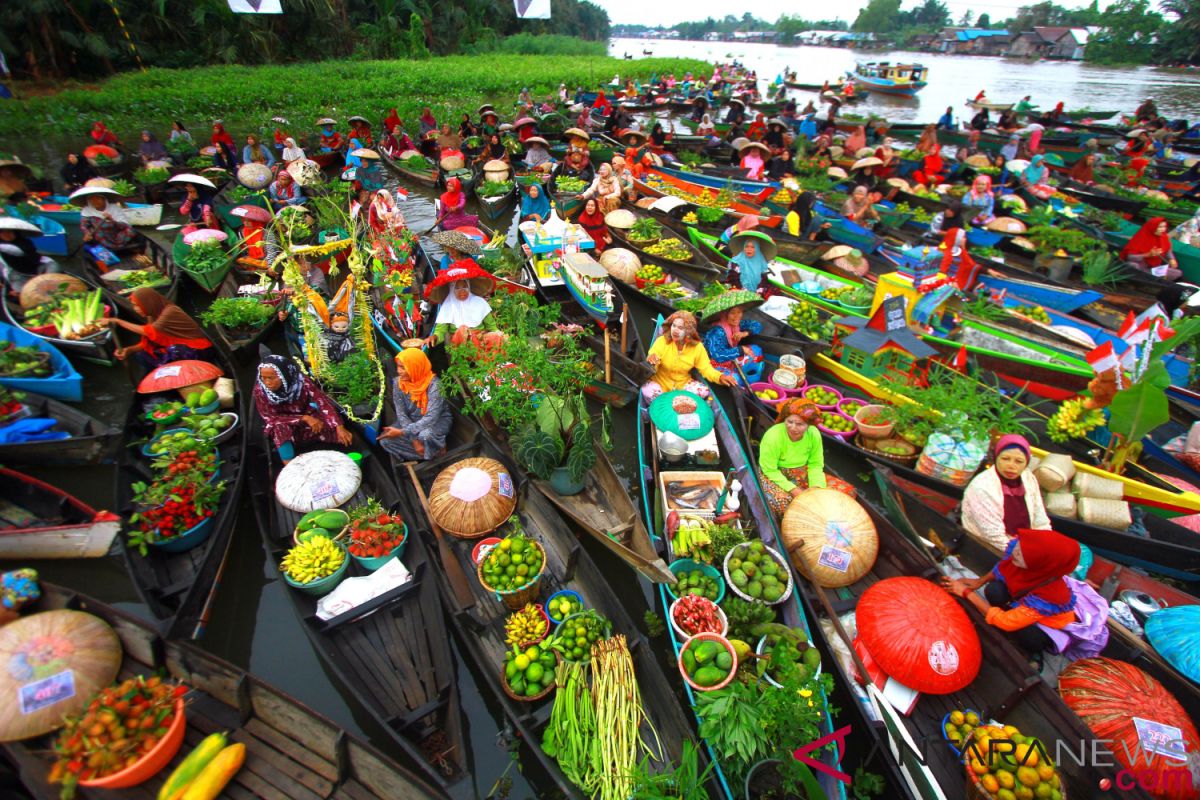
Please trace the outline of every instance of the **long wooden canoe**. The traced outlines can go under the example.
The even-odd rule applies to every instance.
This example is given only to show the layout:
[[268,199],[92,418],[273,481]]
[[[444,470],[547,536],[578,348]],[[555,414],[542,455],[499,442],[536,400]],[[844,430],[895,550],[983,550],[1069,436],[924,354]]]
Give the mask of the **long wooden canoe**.
[[70,433],[70,438],[44,441],[13,442],[0,445],[0,464],[78,465],[112,461],[121,438],[120,431],[75,407],[31,392],[27,392],[21,401],[29,417],[54,419],[57,423],[56,429]]
[[67,492],[23,473],[0,466],[0,559],[94,558],[107,555],[121,525],[120,517],[106,511],[98,511]]

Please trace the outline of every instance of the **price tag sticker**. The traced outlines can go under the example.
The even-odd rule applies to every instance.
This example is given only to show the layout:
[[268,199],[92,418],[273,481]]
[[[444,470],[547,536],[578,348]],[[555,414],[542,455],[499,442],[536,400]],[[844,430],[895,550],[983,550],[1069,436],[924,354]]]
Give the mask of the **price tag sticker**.
[[328,479],[318,483],[311,487],[310,492],[314,504],[335,496],[339,493],[340,487],[337,481],[333,479]]
[[48,707],[74,696],[75,692],[74,674],[72,670],[65,670],[47,677],[21,686],[18,691],[19,706],[22,714],[27,715]]
[[181,371],[181,367],[178,365],[167,365],[158,368],[154,374],[156,379],[159,378],[175,377],[179,375]]
[[695,413],[678,414],[678,426],[680,430],[695,430],[701,428],[701,420],[699,415]]
[[847,572],[853,555],[849,551],[830,546],[826,546],[821,549],[818,559],[818,564],[843,573]]
[[510,475],[506,472],[500,472],[497,477],[497,490],[500,495],[506,498],[512,498],[514,494],[514,486]]
[[1143,751],[1183,761],[1188,760],[1182,730],[1178,727],[1151,720],[1141,718],[1134,716],[1133,720],[1138,738]]

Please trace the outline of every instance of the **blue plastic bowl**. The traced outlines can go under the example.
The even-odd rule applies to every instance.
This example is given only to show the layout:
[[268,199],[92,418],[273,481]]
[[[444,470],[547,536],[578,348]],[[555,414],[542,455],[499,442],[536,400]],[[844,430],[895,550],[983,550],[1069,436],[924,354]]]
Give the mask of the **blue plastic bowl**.
[[157,456],[150,449],[153,444],[161,438],[169,434],[179,432],[190,433],[191,431],[186,428],[172,428],[162,431],[157,434],[141,448],[142,455],[149,458],[154,458]]
[[182,553],[194,548],[203,543],[211,534],[215,526],[215,514],[201,521],[191,528],[177,536],[161,541],[153,541],[148,544],[161,551],[171,553]]
[[[719,604],[723,599],[726,593],[726,586],[722,572],[711,565],[689,559],[677,559],[670,564],[668,568],[672,573],[677,575],[683,572],[690,572],[698,568],[707,575],[716,579],[719,588],[715,602]],[[679,599],[671,586],[667,584],[666,589],[674,601]]]
[[552,624],[555,628],[563,621],[556,618],[554,614],[550,611],[553,602],[560,597],[564,596],[569,597],[573,597],[585,611],[586,607],[580,594],[573,590],[565,589],[554,593],[547,600],[545,604],[546,613]]

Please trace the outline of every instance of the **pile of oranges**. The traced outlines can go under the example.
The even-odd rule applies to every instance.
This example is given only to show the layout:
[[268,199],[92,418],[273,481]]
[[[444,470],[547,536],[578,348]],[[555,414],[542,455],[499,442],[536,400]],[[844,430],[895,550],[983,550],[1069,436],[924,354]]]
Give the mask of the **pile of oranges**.
[[963,751],[963,758],[968,774],[989,796],[998,800],[1063,800],[1064,795],[1060,778],[1045,749],[1036,738],[1023,735],[1017,727],[1012,725],[981,724],[974,712],[953,711],[945,726],[948,739]]

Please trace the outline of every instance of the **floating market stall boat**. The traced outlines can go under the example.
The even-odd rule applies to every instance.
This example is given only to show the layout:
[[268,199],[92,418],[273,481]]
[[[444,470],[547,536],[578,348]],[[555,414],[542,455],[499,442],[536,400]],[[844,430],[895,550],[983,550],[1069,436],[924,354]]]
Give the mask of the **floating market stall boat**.
[[[191,262],[189,254],[193,246],[186,243],[184,234],[180,232],[173,243],[172,257],[179,269],[203,289],[211,294],[217,291],[234,264],[234,256],[225,249],[224,239],[214,239],[217,250],[211,251],[213,257],[200,265]],[[218,254],[224,258],[217,259]]]
[[[71,203],[69,197],[62,195],[48,195],[43,197],[35,197],[31,200],[39,207],[41,216],[47,217],[65,225],[79,225],[81,216],[80,208]],[[123,219],[133,226],[157,226],[161,221],[163,207],[161,203],[149,204],[130,202],[125,202],[122,206]]]
[[30,392],[20,392],[18,397],[10,397],[9,402],[17,405],[6,413],[4,425],[23,419],[54,420],[53,430],[68,433],[67,438],[22,441],[18,439],[0,444],[0,462],[8,464],[69,465],[108,462],[112,460],[120,438],[120,431],[77,408],[47,397]]
[[[42,584],[42,596],[33,610],[72,609],[97,616],[116,631],[123,649],[120,676],[159,675],[187,686],[185,743],[191,748],[212,732],[227,731],[229,740],[246,745],[246,761],[220,793],[230,797],[345,797],[360,800],[418,800],[447,797],[443,791],[395,762],[381,751],[280,690],[189,642],[165,639],[139,618],[60,586]],[[38,800],[56,800],[62,788],[47,781],[53,754],[54,734],[45,737],[0,745],[15,768],[22,784]],[[121,793],[152,798],[172,772],[165,768],[147,782]],[[84,800],[99,800],[113,795],[114,791],[80,786],[76,795]]]
[[28,475],[0,466],[0,502],[0,559],[94,558],[108,555],[113,539],[121,529],[121,519],[108,511],[98,511],[67,492]]
[[927,85],[927,68],[920,63],[906,64],[891,64],[887,62],[859,62],[852,73],[846,73],[870,92],[905,97],[915,97],[917,93]]
[[232,359],[239,364],[245,364],[256,358],[258,345],[271,335],[279,324],[277,309],[282,301],[282,295],[274,289],[262,286],[257,277],[235,270],[227,273],[218,288],[214,305],[209,307],[220,309],[220,301],[236,301],[247,304],[253,303],[263,308],[262,313],[235,315],[245,320],[244,324],[232,324],[233,317],[225,317],[230,323],[215,321],[209,326],[216,334],[215,341],[227,350]]
[[[0,384],[12,390],[34,392],[54,399],[75,402],[83,400],[82,377],[60,351],[45,339],[16,326],[0,323],[0,341],[4,342],[4,358],[17,358],[8,367],[0,367]],[[24,348],[21,352],[14,348]]]
[[59,285],[71,288],[75,306],[68,304],[65,297],[61,299],[54,297],[56,281],[47,275],[38,277],[37,282],[47,288],[30,297],[28,309],[22,307],[9,283],[5,282],[3,308],[5,318],[10,324],[44,340],[65,353],[102,365],[113,364],[114,335],[111,329],[105,326],[89,325],[95,330],[70,338],[64,337],[52,320],[34,309],[44,301],[47,308],[58,307],[65,318],[91,318],[96,314],[108,315],[110,310],[100,297],[101,290],[78,276],[59,275]]
[[120,262],[111,265],[96,261],[87,254],[86,248],[80,250],[79,257],[83,264],[85,277],[92,283],[104,289],[106,299],[116,308],[131,314],[136,314],[129,297],[135,289],[143,287],[153,288],[173,303],[178,293],[179,273],[175,260],[156,241],[139,234],[136,241],[145,253],[122,254]]
[[[431,187],[436,185],[438,180],[438,173],[436,165],[427,158],[414,151],[407,158],[393,158],[384,150],[380,148],[379,153],[381,158],[387,167],[397,174]],[[417,158],[421,159],[420,164],[415,159]]]

